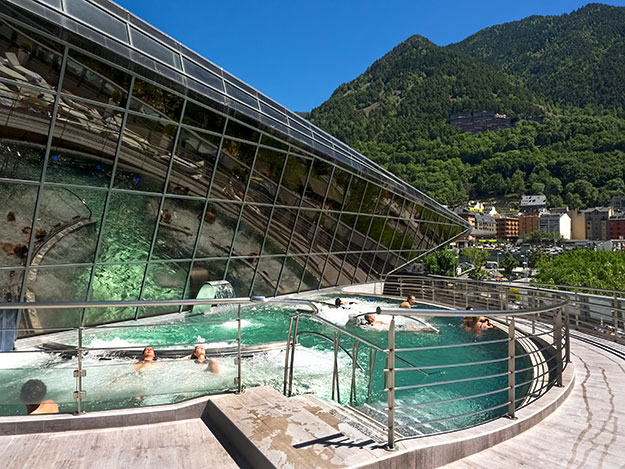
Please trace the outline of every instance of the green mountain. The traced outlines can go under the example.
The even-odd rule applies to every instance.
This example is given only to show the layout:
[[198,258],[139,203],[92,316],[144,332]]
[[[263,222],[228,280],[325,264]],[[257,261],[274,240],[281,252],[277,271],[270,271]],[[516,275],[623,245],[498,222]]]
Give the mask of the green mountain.
[[[339,87],[326,102],[311,112],[310,120],[438,200],[451,205],[461,203],[471,197],[510,197],[515,201],[522,193],[544,193],[553,207],[566,204],[573,208],[607,204],[612,195],[625,193],[625,120],[622,116],[625,93],[619,91],[625,82],[625,67],[616,65],[625,48],[618,48],[625,29],[625,21],[613,20],[623,16],[625,8],[590,5],[570,14],[557,17],[531,17],[521,21],[488,28],[455,45],[442,48],[419,36],[411,37],[370,66],[368,70],[356,79]],[[540,80],[545,80],[550,86],[539,86]]]
[[556,103],[579,106],[600,105],[625,109],[625,8],[598,4],[590,4],[569,14],[560,16],[534,16],[518,21],[486,28],[456,44],[449,46],[450,49],[468,54],[500,70],[520,78],[536,94]]

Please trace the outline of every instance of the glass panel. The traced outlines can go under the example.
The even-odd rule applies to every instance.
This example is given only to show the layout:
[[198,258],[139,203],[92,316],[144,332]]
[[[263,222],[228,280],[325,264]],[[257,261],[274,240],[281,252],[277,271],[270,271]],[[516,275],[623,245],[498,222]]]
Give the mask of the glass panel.
[[373,259],[373,267],[370,273],[370,277],[377,278],[379,277],[379,274],[381,274],[384,266],[387,255],[387,252],[377,252]]
[[373,217],[370,229],[368,235],[366,250],[374,249],[376,244],[378,243],[382,235],[383,230],[385,223],[385,219],[380,217]]
[[326,198],[325,209],[328,210],[341,210],[342,208],[351,176],[347,173],[337,168],[335,169],[331,185]]
[[267,135],[263,135],[261,139],[261,145],[263,145],[271,147],[275,149],[286,151],[288,150],[289,146],[285,143],[277,140]]
[[344,262],[342,268],[341,275],[339,280],[339,284],[343,285],[350,284],[354,276],[356,268],[355,267],[358,261],[358,254],[352,253],[348,253],[343,256]]
[[245,140],[251,142],[255,144],[258,143],[260,137],[260,133],[255,129],[244,125],[233,120],[229,120],[227,126],[225,134],[234,137],[238,139]]
[[[129,264],[96,266],[91,295],[91,301],[133,301],[139,299],[140,290],[147,264]],[[91,308],[86,310],[86,325],[94,325],[123,320],[134,319],[136,307],[114,307],[112,308]]]
[[[305,201],[307,206],[321,208],[329,185],[333,167],[329,164],[320,160],[314,160],[311,172],[309,177],[308,184],[305,194]],[[337,197],[335,193],[333,197]]]
[[358,212],[361,202],[363,196],[365,192],[366,186],[366,182],[362,179],[354,176],[349,187],[349,191],[347,195],[347,199],[345,203],[344,210],[351,212]]
[[332,245],[332,240],[336,226],[336,221],[333,217],[323,214],[321,220],[313,245],[313,252],[330,252]]
[[125,107],[131,80],[130,75],[119,69],[111,66],[91,57],[86,56],[74,50],[70,50],[63,83],[63,93],[74,95],[120,107]]
[[340,255],[330,254],[327,259],[327,260],[323,274],[323,278],[321,284],[321,288],[325,288],[327,287],[336,285],[338,282],[339,275],[342,262],[342,256]]
[[226,139],[224,139],[215,177],[211,191],[211,197],[225,199],[223,198],[242,201],[244,197],[250,171],[254,158],[257,146]]
[[296,254],[308,253],[313,242],[315,231],[320,214],[318,211],[306,210],[301,209],[299,214],[289,251],[289,254],[297,253]]
[[287,161],[278,197],[278,202],[280,205],[293,206],[298,206],[303,192],[310,165],[312,161],[295,155],[289,155]]
[[36,239],[44,240],[34,261],[44,264],[90,263],[94,261],[96,245],[101,226],[102,216],[106,195],[104,191],[96,191],[78,188],[46,187],[43,192],[38,219],[36,226]]
[[230,253],[234,233],[241,208],[241,204],[231,203],[221,203],[213,202],[208,206],[198,246],[196,257],[217,257],[228,256]]
[[343,214],[341,217],[342,223],[340,222],[335,235],[335,239],[332,248],[333,252],[347,251],[349,246],[349,239],[351,235],[352,231],[352,226],[343,221],[347,218],[349,222],[350,221],[355,221],[356,217],[352,215],[347,215]]
[[161,213],[157,238],[153,254],[154,258],[164,260],[169,259],[192,258],[201,218],[205,203],[203,201],[171,198],[166,198],[164,202],[163,209]]
[[357,283],[361,283],[367,281],[369,272],[374,258],[374,253],[363,253],[360,259],[358,269],[357,267],[355,280]]
[[204,133],[188,129],[182,127],[176,149],[176,154],[168,185],[168,193],[206,197],[213,172],[219,146],[220,138]]
[[258,268],[254,282],[253,295],[272,297],[275,295],[276,287],[284,259],[283,257],[265,257],[259,259]]
[[109,187],[112,167],[119,138],[119,132],[122,121],[121,113],[108,108],[97,106],[66,98],[60,99],[51,150],[46,175],[46,181]]
[[376,206],[380,192],[380,187],[376,186],[371,183],[369,183],[365,192],[364,198],[362,202],[361,212],[373,214]]
[[43,89],[51,91],[58,83],[62,56],[49,47],[43,44],[44,40],[35,33],[25,32],[22,28],[18,29],[8,23],[0,22],[0,54],[3,58],[4,62],[0,70],[0,77],[37,86]]
[[138,116],[128,115],[126,126],[124,130],[117,171],[115,177],[115,187],[120,188],[158,192],[163,190],[164,182],[170,162],[176,126]]
[[110,197],[110,201],[104,224],[104,235],[102,239],[98,262],[130,261],[139,261],[147,259],[158,215],[160,199],[156,197],[114,192]]
[[245,205],[235,240],[234,250],[233,255],[240,256],[258,256],[260,253],[262,242],[265,236],[265,232],[269,223],[269,216],[271,212],[271,207],[265,206]]
[[282,295],[297,292],[301,279],[304,267],[304,263],[306,262],[306,257],[302,256],[292,256],[286,258],[286,262],[284,266],[282,276],[280,280],[280,284],[278,286],[278,294]]
[[[0,182],[0,207],[3,207],[3,211],[0,215],[0,266],[11,266],[24,265],[30,240],[33,221],[33,217],[38,188],[39,187],[21,184],[13,184]],[[42,234],[36,238],[35,250],[39,248],[46,234]]]
[[[87,297],[87,289],[92,267],[43,268],[31,270],[28,277],[28,288],[32,293],[32,298],[28,301],[49,303],[71,301],[85,301]],[[76,327],[80,325],[81,309],[63,309],[47,310],[41,309],[28,314],[31,324],[39,324],[39,327],[49,328]]]
[[19,302],[23,277],[23,270],[0,270],[0,302]]
[[64,2],[65,10],[69,15],[73,16],[94,27],[115,37],[125,43],[129,42],[125,23],[110,15],[104,11],[97,7],[88,3],[80,2],[73,2]]
[[263,248],[263,254],[285,254],[291,234],[294,228],[296,215],[296,210],[276,207],[274,210],[271,222],[267,234],[264,247]]
[[226,276],[226,280],[229,281],[233,288],[235,293],[235,297],[244,297],[249,296],[250,292],[252,279],[254,274],[255,266],[256,264],[247,259],[240,259],[234,258],[230,260]]
[[162,88],[139,79],[135,79],[130,109],[134,111],[154,117],[161,118],[167,118],[178,123],[181,113],[184,99],[169,92]]
[[286,154],[264,148],[259,148],[248,192],[248,196],[257,202],[271,203],[273,204],[282,172],[284,163],[286,158]]
[[227,261],[226,259],[217,259],[219,260],[198,261],[194,262],[190,279],[190,286],[188,294],[188,298],[197,298],[197,295],[202,285],[207,282],[214,281],[223,280]]
[[180,67],[180,62],[179,55],[155,40],[139,31],[131,27],[130,32],[131,40],[133,45],[140,50],[153,57],[179,69]]
[[41,176],[41,172],[45,151],[45,147],[37,145],[33,145],[13,143],[10,136],[8,141],[2,138],[11,133],[11,128],[0,125],[0,158],[0,177],[15,179],[35,180],[39,180]]
[[[148,266],[146,279],[143,293],[141,297],[142,300],[165,300],[169,299],[174,300],[184,297],[184,291],[190,263],[186,262],[180,263],[155,263]],[[148,307],[140,307],[140,316],[143,317],[178,312],[179,306],[170,306]]]
[[325,263],[326,255],[310,255],[300,290],[303,291],[318,289],[319,287],[321,276],[321,272]]
[[365,246],[365,237],[371,223],[371,217],[367,215],[359,215],[356,221],[355,229],[354,229],[349,249],[351,251],[362,251]]
[[185,124],[221,134],[224,131],[225,117],[207,108],[193,102],[187,100],[183,122]]

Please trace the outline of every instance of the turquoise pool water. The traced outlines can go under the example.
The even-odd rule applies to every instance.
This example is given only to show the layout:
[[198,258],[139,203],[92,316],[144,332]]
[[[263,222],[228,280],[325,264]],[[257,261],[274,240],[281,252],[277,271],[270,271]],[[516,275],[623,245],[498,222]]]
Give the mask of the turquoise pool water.
[[[199,364],[165,359],[146,369],[136,370],[134,360],[127,358],[111,358],[111,350],[91,350],[83,361],[88,373],[83,383],[88,394],[82,405],[88,411],[176,402],[209,393],[233,390],[236,371],[233,357],[219,356],[220,374],[215,376]],[[410,435],[452,430],[504,415],[506,406],[482,414],[478,411],[504,404],[508,393],[504,391],[477,398],[425,406],[419,404],[490,392],[507,387],[507,377],[432,386],[396,392],[399,430]],[[210,314],[190,316],[179,315],[164,322],[145,327],[116,329],[111,328],[88,331],[84,336],[85,345],[94,349],[154,346],[158,352],[168,348],[188,348],[190,353],[194,344],[206,344],[207,349],[235,345],[237,336],[236,307],[226,311],[213,310]],[[398,360],[397,368],[470,363],[505,357],[507,353],[507,343],[488,344],[484,342],[507,337],[501,330],[491,329],[479,334],[465,331],[459,318],[428,318],[428,322],[440,329],[440,333],[401,330],[397,332],[397,348],[470,343],[475,346],[399,353],[410,365]],[[58,402],[61,411],[75,411],[72,395],[76,384],[71,372],[76,366],[76,360],[38,352],[2,355],[0,374],[3,400],[0,411],[4,415],[24,414],[24,408],[18,397],[21,384],[30,378],[38,378],[47,383],[50,398]],[[293,394],[312,393],[323,398],[330,398],[333,363],[333,344],[318,333],[334,339],[335,330],[306,315],[302,315],[299,324],[299,346],[295,354]],[[256,304],[242,308],[242,336],[243,346],[286,340],[289,318],[297,314],[296,308],[266,304]],[[353,405],[374,416],[385,409],[384,375],[385,355],[379,352],[375,358],[371,394],[368,399],[368,373],[371,356],[369,347],[361,345],[358,354],[358,362],[364,370],[356,369],[356,399]],[[467,366],[421,371],[398,371],[396,386],[419,385],[503,373],[508,365],[504,361],[487,365]],[[243,384],[247,387],[267,385],[283,391],[284,351],[274,350],[245,358],[242,365]],[[353,297],[360,303],[351,310],[322,307],[321,315],[383,348],[387,345],[387,331],[360,327],[347,321],[348,316],[374,310],[376,306],[398,304],[385,298],[368,301],[362,297]],[[353,360],[342,349],[339,353],[341,403],[349,403]],[[340,341],[345,350],[352,354],[353,339],[344,334]],[[529,367],[529,360],[519,358],[516,369]],[[529,380],[532,376],[526,372],[517,382]],[[321,296],[315,300],[330,301],[335,297]],[[66,337],[66,343],[75,343],[76,337]],[[425,421],[449,419],[429,424]],[[516,396],[521,396],[525,389],[519,389]],[[470,413],[475,415],[449,418]]]

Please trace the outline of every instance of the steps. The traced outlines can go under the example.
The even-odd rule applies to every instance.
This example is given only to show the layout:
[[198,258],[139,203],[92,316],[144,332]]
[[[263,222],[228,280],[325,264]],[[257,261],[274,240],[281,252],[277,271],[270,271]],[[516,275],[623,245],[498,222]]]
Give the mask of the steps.
[[203,419],[225,436],[237,453],[243,455],[250,466],[262,468],[284,467],[311,468],[349,467],[373,462],[388,455],[381,444],[379,431],[373,439],[371,432],[363,433],[363,423],[348,415],[349,411],[339,411],[332,403],[322,402],[311,396],[301,396],[294,398],[287,398],[269,386],[249,389],[244,394],[217,396],[210,401]]

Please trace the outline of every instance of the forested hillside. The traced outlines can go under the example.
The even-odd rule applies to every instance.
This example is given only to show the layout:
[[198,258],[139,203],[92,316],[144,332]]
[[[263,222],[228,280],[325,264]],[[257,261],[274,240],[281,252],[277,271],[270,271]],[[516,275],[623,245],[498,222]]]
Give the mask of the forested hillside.
[[[625,68],[605,63],[625,52],[616,46],[624,38],[625,22],[611,21],[622,16],[625,9],[592,5],[571,14],[558,17],[532,17],[519,22],[488,28],[455,45],[442,48],[419,36],[411,37],[372,65],[365,73],[351,82],[341,85],[325,103],[311,112],[310,120],[443,203],[455,205],[469,198],[544,193],[552,206],[567,204],[573,209],[605,204],[613,194],[625,193],[625,120],[618,99],[625,100],[625,93],[619,90],[625,83]],[[509,116],[515,127],[473,134],[462,133],[450,124],[450,116],[457,111],[489,110]],[[548,48],[551,55],[561,57],[561,70],[556,74],[544,75],[546,82],[562,76],[551,88],[537,85],[538,69],[528,57]],[[582,48],[574,41],[569,51],[563,47],[573,38],[590,36],[594,39],[583,44],[601,44]],[[570,62],[589,72],[567,76]],[[575,100],[555,91],[564,88],[577,91]],[[531,42],[539,35],[542,49]],[[612,86],[608,76],[619,83]],[[547,30],[543,39],[541,29]]]

